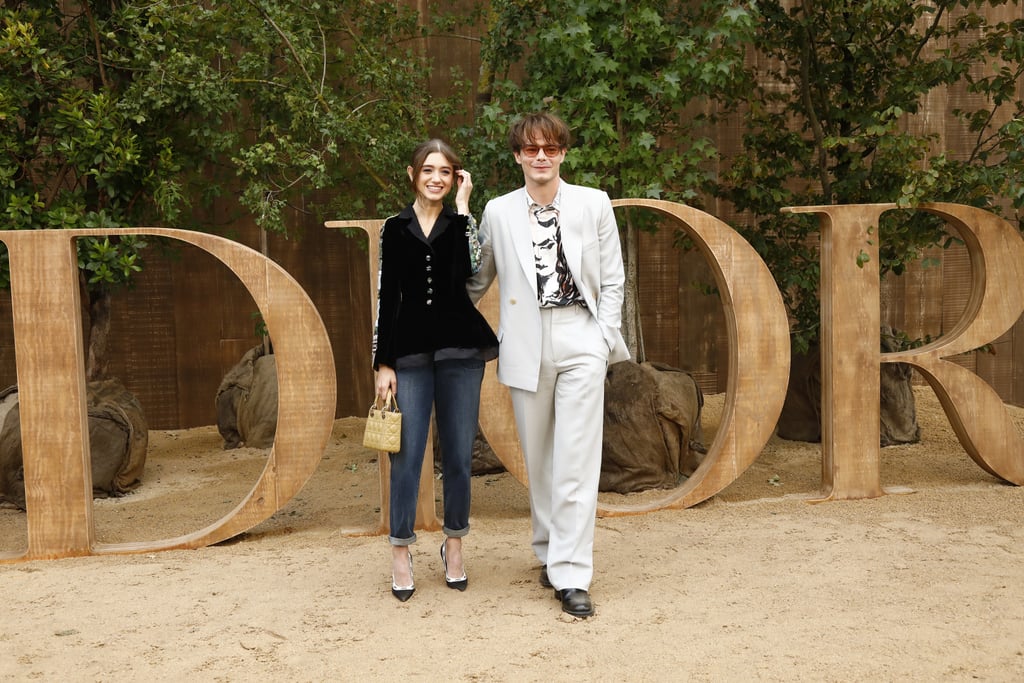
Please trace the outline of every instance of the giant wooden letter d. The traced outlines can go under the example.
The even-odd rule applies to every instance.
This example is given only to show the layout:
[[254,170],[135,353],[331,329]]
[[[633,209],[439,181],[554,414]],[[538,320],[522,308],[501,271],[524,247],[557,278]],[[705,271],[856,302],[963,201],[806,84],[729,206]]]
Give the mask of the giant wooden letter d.
[[[28,552],[22,555],[0,554],[0,561],[10,561],[198,547],[225,540],[267,519],[301,488],[318,464],[330,436],[336,405],[336,381],[331,349],[322,320],[304,291],[282,268],[254,250],[223,238],[189,231],[157,228],[129,228],[114,230],[59,230],[13,231],[0,233],[9,250],[28,525]],[[85,392],[84,361],[77,274],[76,237],[131,234],[159,235],[190,243],[217,257],[237,275],[253,297],[274,339],[279,391],[277,435],[266,466],[249,495],[230,513],[208,527],[180,537],[139,543],[97,544],[95,538]]]

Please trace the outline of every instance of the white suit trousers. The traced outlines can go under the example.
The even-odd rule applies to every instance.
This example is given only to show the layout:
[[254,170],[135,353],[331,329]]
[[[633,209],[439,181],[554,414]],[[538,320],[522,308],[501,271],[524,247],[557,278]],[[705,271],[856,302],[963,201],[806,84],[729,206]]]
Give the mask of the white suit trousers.
[[519,435],[528,475],[533,535],[532,546],[538,559],[547,566],[547,573],[555,589],[574,588],[588,590],[593,576],[593,545],[601,464],[604,409],[604,390],[609,350],[596,320],[585,307],[575,306],[542,308],[542,352],[538,387],[535,392],[514,388],[510,390]]

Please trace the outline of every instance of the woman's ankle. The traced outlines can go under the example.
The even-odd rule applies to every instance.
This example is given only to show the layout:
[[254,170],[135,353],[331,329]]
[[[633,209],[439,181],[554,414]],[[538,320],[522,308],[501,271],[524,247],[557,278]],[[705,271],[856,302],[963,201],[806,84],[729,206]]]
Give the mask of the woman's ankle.
[[446,537],[445,542],[445,553],[447,564],[447,572],[446,577],[450,579],[457,579],[465,575],[463,566],[462,541],[461,537]]
[[407,586],[412,585],[413,581],[410,557],[411,559],[411,552],[409,546],[392,546],[392,565],[393,581],[396,585],[403,586]]

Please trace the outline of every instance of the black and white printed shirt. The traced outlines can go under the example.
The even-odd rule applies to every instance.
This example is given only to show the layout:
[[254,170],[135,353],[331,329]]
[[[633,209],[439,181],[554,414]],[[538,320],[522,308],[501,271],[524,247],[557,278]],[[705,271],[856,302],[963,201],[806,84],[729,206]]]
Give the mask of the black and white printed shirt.
[[527,192],[528,210],[534,249],[534,257],[537,273],[538,304],[543,308],[583,304],[583,299],[577,289],[567,265],[562,246],[559,216],[559,208],[561,193],[560,188],[553,202],[548,205],[542,205],[533,200]]

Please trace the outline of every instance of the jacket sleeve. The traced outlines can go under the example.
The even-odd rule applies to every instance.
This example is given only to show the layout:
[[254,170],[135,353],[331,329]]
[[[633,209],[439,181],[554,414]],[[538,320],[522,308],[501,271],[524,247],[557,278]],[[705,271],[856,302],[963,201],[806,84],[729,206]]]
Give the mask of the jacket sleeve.
[[467,291],[474,305],[478,304],[496,277],[496,269],[494,261],[492,228],[494,221],[489,218],[493,205],[489,202],[485,208],[479,228],[478,237],[480,249],[479,266],[467,283]]
[[599,307],[597,318],[610,351],[614,348],[621,334],[621,321],[625,284],[625,275],[619,233],[612,206],[607,194],[603,193],[598,218],[598,236],[600,243],[600,258],[601,262]]
[[479,229],[474,217],[469,213],[467,220],[466,234],[469,252],[470,268],[471,275],[479,272],[481,266],[482,250],[479,237]]

